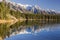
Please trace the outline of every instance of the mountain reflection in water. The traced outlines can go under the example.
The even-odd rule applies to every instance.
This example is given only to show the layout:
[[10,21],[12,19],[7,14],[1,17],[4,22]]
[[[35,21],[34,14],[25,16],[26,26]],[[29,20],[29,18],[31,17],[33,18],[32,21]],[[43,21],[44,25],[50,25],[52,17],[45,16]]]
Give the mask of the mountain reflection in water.
[[[0,30],[2,30],[3,34],[1,36],[3,36],[3,38],[5,38],[4,40],[60,40],[60,23],[59,22],[46,22],[46,21],[39,21],[39,20],[36,20],[36,21],[29,21],[28,20],[23,22],[17,22],[17,23],[15,23],[14,25],[9,25],[9,24],[6,25],[6,24],[4,24],[5,27],[3,27],[3,29],[2,29],[2,25]],[[1,34],[1,31],[0,34]],[[3,25],[3,24],[2,24]]]

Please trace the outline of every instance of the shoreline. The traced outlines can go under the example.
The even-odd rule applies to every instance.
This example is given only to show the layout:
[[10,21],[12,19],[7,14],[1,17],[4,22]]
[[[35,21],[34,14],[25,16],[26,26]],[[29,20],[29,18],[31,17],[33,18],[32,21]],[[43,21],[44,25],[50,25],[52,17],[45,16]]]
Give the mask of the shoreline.
[[16,23],[18,21],[22,22],[26,20],[40,20],[51,21],[55,21],[53,20],[57,21],[57,19],[26,19],[21,17],[20,19],[16,19],[4,20],[0,19],[0,24],[7,23]]
[[15,20],[0,20],[0,23],[10,23],[14,21]]

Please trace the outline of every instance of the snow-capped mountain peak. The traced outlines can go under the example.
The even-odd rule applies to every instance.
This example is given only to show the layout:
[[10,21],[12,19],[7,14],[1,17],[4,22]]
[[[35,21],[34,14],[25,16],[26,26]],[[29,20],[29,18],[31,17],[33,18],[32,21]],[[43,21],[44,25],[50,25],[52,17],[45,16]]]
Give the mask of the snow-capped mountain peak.
[[44,8],[44,10],[39,7],[41,6],[36,5],[34,6],[26,4],[22,4],[9,1],[6,1],[7,4],[9,4],[11,9],[21,11],[19,12],[26,13],[30,13],[28,12],[32,13],[30,12],[34,13],[38,13],[42,14],[46,13],[51,14],[55,14],[57,12],[54,10],[49,10],[51,9],[45,10]]
[[33,5],[24,4],[26,5],[18,3],[16,4],[18,5],[25,8],[26,10],[26,7],[31,6]]

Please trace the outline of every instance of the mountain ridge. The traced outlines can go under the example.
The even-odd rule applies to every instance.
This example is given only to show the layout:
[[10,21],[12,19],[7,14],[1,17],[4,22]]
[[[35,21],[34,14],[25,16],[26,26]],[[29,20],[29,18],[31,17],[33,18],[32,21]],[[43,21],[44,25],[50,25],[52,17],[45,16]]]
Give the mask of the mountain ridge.
[[[60,12],[54,10],[48,9],[49,10],[42,9],[38,6],[36,5],[34,6],[26,4],[22,4],[13,2],[6,2],[10,5],[10,9],[11,7],[12,9],[20,11],[22,13],[30,13],[39,14],[37,13],[42,14],[47,13],[50,14],[60,14]],[[44,12],[45,13],[43,13],[43,12]]]

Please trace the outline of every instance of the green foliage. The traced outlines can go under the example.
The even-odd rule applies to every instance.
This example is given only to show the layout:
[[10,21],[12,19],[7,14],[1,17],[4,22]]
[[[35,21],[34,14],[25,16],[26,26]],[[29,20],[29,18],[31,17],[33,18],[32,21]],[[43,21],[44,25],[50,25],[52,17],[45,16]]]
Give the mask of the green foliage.
[[9,7],[3,2],[1,2],[0,5],[0,19],[6,19],[9,18],[5,15],[9,14]]

